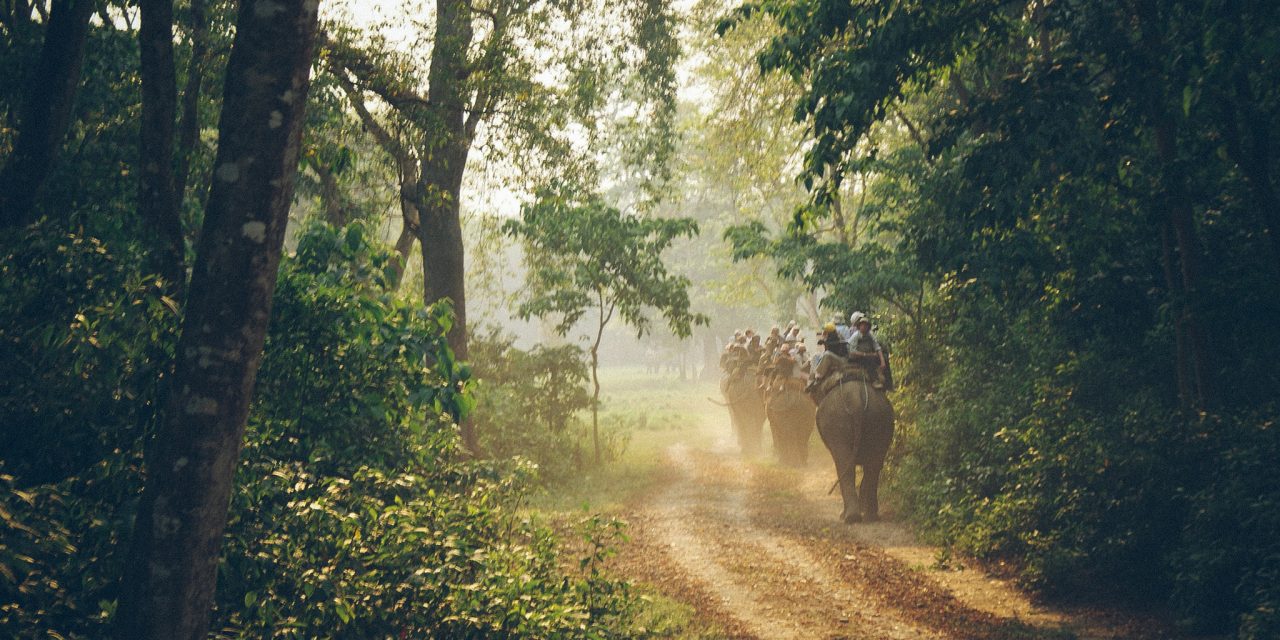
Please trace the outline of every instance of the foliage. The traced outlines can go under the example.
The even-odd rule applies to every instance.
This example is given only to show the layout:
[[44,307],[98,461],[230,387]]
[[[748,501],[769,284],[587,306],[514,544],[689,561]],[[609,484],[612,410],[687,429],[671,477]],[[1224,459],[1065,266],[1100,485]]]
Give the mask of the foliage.
[[1223,421],[1197,439],[1198,443],[1215,452],[1215,457],[1205,461],[1207,482],[1190,500],[1190,514],[1183,534],[1187,541],[1170,557],[1170,565],[1175,577],[1174,599],[1189,618],[1207,627],[1228,626],[1234,613],[1239,615],[1241,638],[1271,638],[1280,632],[1275,612],[1280,604],[1277,576],[1280,571],[1280,546],[1276,534],[1280,529],[1280,498],[1274,490],[1280,480],[1273,462],[1280,453],[1280,435],[1275,424],[1276,407],[1265,407],[1260,413]]
[[11,476],[0,475],[0,635],[12,638],[95,638],[108,636],[108,623],[114,611],[118,576],[123,569],[123,543],[133,519],[136,496],[142,482],[140,455],[112,453],[92,466],[57,483],[17,489]]
[[753,52],[777,32],[771,20],[753,19],[721,39],[714,35],[713,25],[726,3],[714,0],[695,3],[690,10],[687,47],[699,54],[689,58],[690,76],[680,121],[682,138],[670,193],[658,210],[664,215],[695,218],[702,232],[698,238],[673,248],[667,261],[700,284],[691,291],[694,305],[708,314],[712,322],[699,338],[712,346],[709,356],[713,358],[720,345],[716,340],[745,325],[761,326],[778,318],[803,316],[818,324],[816,301],[795,278],[779,277],[764,257],[734,262],[728,247],[720,240],[725,228],[745,219],[778,229],[790,219],[794,207],[805,201],[805,193],[790,175],[800,151],[803,129],[790,118],[797,89],[783,74],[758,74]]
[[[556,541],[549,531],[519,519],[515,512],[524,479],[494,470],[477,474],[474,468],[443,461],[388,473],[365,467],[346,477],[311,475],[301,464],[259,459],[243,466],[227,559],[222,568],[219,600],[225,637],[255,638],[287,633],[305,637],[596,637],[625,609],[625,587],[601,576],[596,558],[586,557],[579,573],[565,575],[558,563]],[[426,450],[447,459],[451,452],[438,441]],[[591,538],[607,548],[610,537],[597,532]]]
[[720,28],[749,28],[764,15],[779,33],[757,52],[762,70],[792,77],[800,91],[794,112],[808,142],[798,177],[811,195],[782,234],[758,224],[739,225],[726,234],[740,258],[770,257],[779,271],[827,294],[831,307],[882,305],[904,351],[906,424],[895,452],[893,481],[907,513],[936,539],[971,553],[1020,561],[1025,577],[1049,591],[1102,583],[1133,596],[1173,598],[1194,624],[1264,637],[1277,622],[1272,576],[1276,522],[1244,516],[1277,499],[1261,458],[1243,452],[1274,448],[1266,419],[1280,384],[1274,366],[1277,331],[1256,321],[1275,316],[1280,248],[1277,232],[1274,159],[1262,150],[1280,121],[1275,66],[1261,61],[1274,51],[1280,16],[1272,4],[1203,2],[822,2],[814,0],[770,0],[742,5]]
[[566,479],[581,463],[580,441],[583,427],[577,414],[591,405],[586,390],[587,371],[581,348],[571,345],[552,347],[537,345],[527,351],[514,347],[515,338],[495,329],[471,336],[470,351],[477,381],[477,408],[475,416],[483,452],[496,459],[508,459],[520,456],[533,462],[541,472],[541,478],[548,482]]
[[463,417],[475,404],[469,393],[455,394],[468,388],[470,372],[455,362],[439,337],[452,325],[447,305],[435,305],[424,310],[389,294],[391,253],[374,244],[369,228],[360,222],[339,229],[314,221],[300,231],[296,258],[283,264],[273,306],[272,324],[257,385],[253,421],[271,458],[306,461],[328,472],[366,464],[386,469],[400,467],[415,455],[415,434],[421,434],[427,421]]
[[[482,161],[500,169],[507,187],[523,190],[559,176],[592,183],[610,169],[625,175],[607,175],[613,179],[635,179],[652,201],[670,176],[669,162],[675,142],[675,68],[681,52],[676,36],[679,23],[669,2],[642,0],[613,0],[591,3],[494,0],[464,11],[476,41],[458,56],[472,72],[457,80],[436,78],[438,86],[455,92],[468,107],[471,132],[464,144],[483,152]],[[383,127],[404,137],[396,143],[407,149],[404,139],[419,141],[418,161],[428,162],[442,139],[442,125],[421,88],[430,85],[435,44],[442,35],[423,33],[435,27],[435,21],[415,18],[439,8],[410,3],[412,10],[361,30],[337,20],[331,25],[324,55],[329,72],[350,82],[361,92],[353,97],[375,113]],[[437,206],[441,194],[428,194],[428,205]],[[518,171],[502,171],[502,167],[518,167]]]
[[687,277],[669,274],[661,256],[676,238],[697,235],[697,223],[688,219],[647,218],[623,213],[595,194],[580,196],[561,183],[542,190],[534,204],[523,208],[521,219],[505,222],[503,231],[523,241],[526,253],[528,292],[517,313],[523,318],[554,318],[561,337],[567,334],[589,310],[596,313],[595,333],[590,349],[593,385],[592,430],[595,462],[603,460],[599,426],[599,350],[604,330],[616,313],[643,338],[651,323],[646,309],[653,308],[664,316],[673,335],[688,337],[694,324],[707,324],[708,318],[690,311]]
[[[450,317],[445,306],[419,311],[385,293],[386,254],[361,225],[339,230],[318,223],[300,230],[298,252],[281,270],[272,326],[238,474],[217,597],[215,636],[394,637],[593,637],[617,635],[628,619],[627,587],[602,575],[599,566],[617,535],[611,524],[583,524],[593,550],[578,568],[567,573],[557,555],[557,537],[516,512],[532,471],[526,467],[462,461],[452,420],[469,409],[471,388],[463,365],[452,361],[444,340]],[[141,486],[142,431],[121,417],[114,423],[93,423],[94,411],[129,387],[107,388],[106,383],[137,385],[139,396],[153,397],[156,376],[136,380],[102,375],[98,385],[76,378],[57,388],[80,384],[79,400],[64,411],[68,442],[84,443],[87,462],[56,483],[18,484],[7,465],[51,458],[61,443],[47,440],[28,457],[6,459],[0,494],[0,636],[20,638],[50,637],[87,638],[108,635],[129,528]],[[9,250],[29,263],[53,265],[30,271],[52,286],[59,274],[95,283],[136,277],[137,261],[123,260],[100,242],[69,234]],[[73,368],[96,366],[100,355],[75,339],[36,344],[36,353]],[[137,329],[127,312],[118,321],[96,325],[95,340],[103,346],[160,339]],[[157,298],[154,289],[99,291],[96,283],[72,310],[88,309],[124,295]],[[147,350],[119,352],[126,370],[140,369]],[[116,449],[103,449],[91,428],[107,428]],[[5,282],[34,288],[35,281],[11,277]],[[32,305],[30,292],[4,299]],[[83,278],[90,268],[103,279]]]
[[673,334],[688,337],[692,325],[706,322],[704,317],[689,310],[688,278],[669,274],[661,256],[676,238],[697,235],[697,224],[687,219],[657,219],[625,214],[603,202],[598,196],[577,197],[564,188],[542,190],[535,204],[524,208],[521,220],[511,220],[503,226],[506,233],[523,241],[528,255],[530,294],[517,311],[522,318],[555,317],[557,331],[567,335],[589,310],[596,310],[604,326],[615,312],[642,337],[649,331],[651,321],[645,310],[652,308],[662,314]]
[[0,378],[0,458],[20,486],[57,481],[88,468],[117,450],[126,450],[151,427],[156,413],[156,381],[164,376],[176,336],[176,304],[160,295],[161,284],[156,277],[138,273],[136,248],[123,242],[112,244],[80,232],[48,228],[21,233],[7,242],[0,263],[0,357],[6,363]]

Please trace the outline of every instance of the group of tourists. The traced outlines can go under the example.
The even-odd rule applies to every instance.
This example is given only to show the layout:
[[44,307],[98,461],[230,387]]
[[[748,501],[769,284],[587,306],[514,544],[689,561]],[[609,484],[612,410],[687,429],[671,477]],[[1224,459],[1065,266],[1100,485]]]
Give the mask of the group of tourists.
[[720,367],[729,378],[745,375],[755,375],[758,388],[767,395],[787,389],[801,389],[813,396],[816,402],[841,381],[859,378],[878,389],[889,390],[894,388],[888,353],[876,338],[869,316],[861,312],[853,312],[845,325],[842,317],[834,319],[819,331],[817,344],[822,348],[811,358],[801,330],[794,320],[784,328],[775,325],[764,339],[751,328],[735,331],[733,339],[725,346],[720,358]]

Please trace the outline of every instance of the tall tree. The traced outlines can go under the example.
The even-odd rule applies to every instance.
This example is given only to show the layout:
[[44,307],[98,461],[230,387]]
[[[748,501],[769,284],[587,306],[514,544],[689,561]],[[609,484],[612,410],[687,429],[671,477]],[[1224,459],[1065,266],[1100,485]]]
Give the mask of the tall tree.
[[174,169],[174,135],[177,94],[173,39],[173,0],[140,0],[141,21],[139,33],[142,98],[141,136],[139,148],[139,212],[149,231],[157,236],[151,241],[157,252],[160,270],[173,291],[185,286],[185,242],[179,211],[180,200]]
[[0,228],[24,225],[37,219],[36,205],[52,170],[69,126],[79,84],[91,14],[96,4],[95,0],[53,0],[45,30],[44,44],[37,64],[31,73],[13,150],[0,172]]
[[177,157],[174,179],[174,194],[179,205],[185,196],[191,165],[191,156],[198,141],[200,126],[200,101],[204,79],[204,70],[209,54],[209,21],[207,0],[191,0],[189,11],[189,24],[190,56],[186,69],[186,78],[181,98],[181,118],[178,126]]
[[214,590],[220,545],[239,451],[266,332],[298,160],[303,114],[308,92],[318,6],[314,0],[242,0],[226,81],[214,175],[187,303],[174,380],[163,401],[164,417],[148,460],[148,475],[134,530],[118,615],[119,637],[194,640],[205,635]]
[[647,218],[622,212],[593,194],[580,198],[559,188],[542,191],[536,203],[523,209],[521,219],[507,222],[503,230],[522,241],[526,250],[528,293],[518,310],[519,317],[556,318],[556,332],[565,337],[589,311],[595,314],[589,350],[593,383],[592,428],[595,462],[601,463],[598,414],[600,387],[598,371],[599,353],[605,329],[616,315],[643,337],[650,329],[651,322],[646,310],[654,309],[665,318],[672,333],[681,338],[690,337],[693,325],[706,325],[710,319],[690,310],[688,278],[668,272],[662,256],[676,238],[696,236],[699,227],[692,219]]
[[[603,140],[596,112],[607,96],[624,97],[638,107],[636,121],[621,135],[632,137],[618,166],[648,164],[659,178],[670,150],[670,122],[674,109],[675,25],[666,2],[631,0],[602,3],[605,10],[625,16],[624,28],[606,21],[603,33],[581,34],[602,27],[584,24],[589,7],[576,3],[534,3],[527,0],[495,0],[483,3],[437,0],[430,62],[424,78],[412,76],[413,63],[384,50],[380,42],[357,44],[358,39],[337,31],[330,33],[328,63],[347,85],[352,103],[363,103],[366,90],[380,97],[413,131],[414,145],[403,145],[369,127],[399,165],[402,185],[417,177],[402,194],[405,228],[415,229],[422,246],[425,304],[449,297],[458,320],[449,335],[451,347],[460,359],[467,356],[467,313],[461,208],[467,164],[483,125],[490,124],[490,149],[519,163],[516,171],[526,180],[540,171],[588,173],[595,169],[565,133],[572,118],[583,124],[594,144]],[[540,77],[549,62],[569,80],[556,86]],[[559,23],[572,24],[570,43],[592,43],[574,48],[550,26]],[[462,427],[468,447],[477,441],[469,424]],[[355,108],[369,125],[368,107],[361,104]],[[403,234],[399,246],[410,247]],[[426,96],[417,91],[425,83]]]
[[[467,82],[480,70],[467,58],[475,35],[472,19],[473,6],[468,0],[437,0],[435,37],[431,57],[425,120],[431,125],[419,144],[423,161],[414,199],[420,212],[419,239],[423,248],[424,302],[429,303],[447,298],[452,300],[456,323],[449,335],[450,346],[459,359],[467,360],[467,327],[464,256],[460,212],[462,182],[469,153],[479,124],[494,101],[492,89],[481,85],[473,90],[474,80]],[[501,3],[494,13],[493,29],[501,34],[508,26],[510,3]],[[490,46],[500,47],[500,38]]]

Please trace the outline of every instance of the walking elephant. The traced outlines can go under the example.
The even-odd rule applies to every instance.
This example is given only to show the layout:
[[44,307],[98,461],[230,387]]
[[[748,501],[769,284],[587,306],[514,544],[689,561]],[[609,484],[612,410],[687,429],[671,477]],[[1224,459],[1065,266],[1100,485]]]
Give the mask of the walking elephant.
[[815,427],[815,405],[803,391],[803,382],[795,384],[789,384],[773,392],[766,400],[766,413],[769,421],[775,455],[782,464],[790,466],[801,467],[807,464],[808,448],[809,439]]
[[[832,455],[844,504],[841,520],[846,523],[865,521],[870,522],[878,519],[878,488],[879,478],[892,438],[895,418],[893,408],[884,391],[873,387],[869,382],[854,376],[845,376],[839,384],[822,398],[816,409],[817,427],[821,438]],[[861,485],[856,484],[856,466],[863,466]]]
[[764,403],[755,381],[755,376],[748,371],[735,376],[724,376],[721,380],[721,390],[729,410],[736,439],[743,454],[754,454],[760,450],[764,422],[766,418]]

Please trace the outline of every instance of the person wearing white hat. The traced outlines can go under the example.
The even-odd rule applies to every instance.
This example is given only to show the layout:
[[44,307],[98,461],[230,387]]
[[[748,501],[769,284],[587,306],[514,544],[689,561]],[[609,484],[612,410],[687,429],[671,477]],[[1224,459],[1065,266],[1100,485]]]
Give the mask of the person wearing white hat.
[[876,388],[885,388],[887,365],[883,349],[872,333],[870,319],[861,312],[854,312],[851,316],[850,321],[855,330],[850,334],[849,345],[851,360],[865,367],[873,377]]

